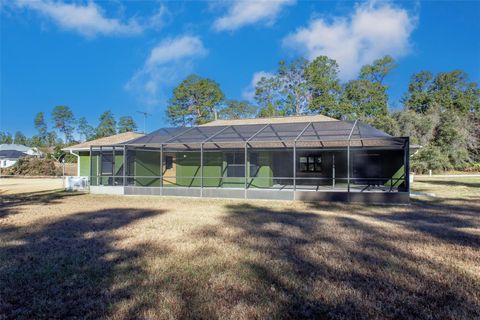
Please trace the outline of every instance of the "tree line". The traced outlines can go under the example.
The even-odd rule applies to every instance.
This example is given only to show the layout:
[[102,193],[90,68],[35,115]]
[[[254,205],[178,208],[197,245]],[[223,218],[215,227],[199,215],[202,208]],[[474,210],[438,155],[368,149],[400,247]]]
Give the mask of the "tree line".
[[384,80],[395,70],[396,62],[392,57],[386,56],[362,67],[356,79],[343,83],[338,79],[339,67],[336,61],[325,56],[320,56],[311,61],[301,58],[290,62],[280,61],[277,70],[273,75],[263,77],[256,83],[254,102],[230,99],[226,98],[217,82],[197,75],[190,75],[175,88],[167,107],[167,117],[173,125],[189,126],[201,124],[217,119],[238,119],[238,118],[320,114],[343,120],[353,120],[357,119],[395,136],[410,136],[412,145],[419,145],[423,147],[412,157],[412,169],[421,173],[431,169],[437,171],[456,169],[462,170],[474,166],[480,170],[480,90],[477,83],[469,81],[468,75],[463,70],[456,70],[434,74],[428,71],[421,71],[411,76],[408,87],[401,100],[402,108],[398,110],[388,109],[388,88]]
[[[53,108],[50,117],[52,125],[52,130],[49,130],[46,116],[44,112],[38,112],[34,118],[33,123],[37,133],[29,138],[24,135],[21,131],[17,131],[13,136],[8,132],[0,132],[0,143],[11,143],[20,144],[33,147],[53,147],[69,145],[80,142],[110,136],[119,133],[128,132],[137,130],[137,124],[131,116],[121,116],[117,121],[111,111],[105,111],[100,115],[98,125],[95,127],[90,124],[84,116],[77,119],[71,109],[67,106],[60,105]],[[77,139],[74,137],[77,132]],[[61,135],[57,135],[57,130]]]
[[[174,126],[189,126],[202,124],[217,119],[232,119],[260,117],[321,114],[343,120],[353,120],[357,119],[395,136],[410,136],[412,145],[423,146],[412,158],[411,166],[414,171],[422,172],[431,169],[436,171],[472,168],[480,169],[480,90],[477,83],[471,82],[464,71],[456,70],[434,74],[428,71],[421,71],[412,75],[408,87],[401,100],[402,109],[394,110],[388,107],[388,88],[384,80],[395,70],[396,62],[392,57],[386,56],[362,67],[356,79],[345,82],[339,80],[339,67],[336,61],[325,56],[320,56],[311,61],[301,58],[289,62],[281,60],[275,73],[261,78],[256,84],[253,102],[227,98],[216,81],[193,74],[190,75],[174,88],[166,110],[167,117]],[[39,112],[33,120],[37,133],[29,139],[19,131],[12,137],[8,132],[0,132],[0,143],[15,143],[33,146],[62,146],[75,143],[74,134],[82,141],[109,136],[117,133],[137,130],[137,125],[131,116],[121,116],[117,122],[111,111],[106,111],[100,115],[98,124],[95,128],[83,117],[76,119],[69,106],[56,106],[50,115],[53,130],[49,130],[44,112]],[[63,136],[58,136],[57,131]]]

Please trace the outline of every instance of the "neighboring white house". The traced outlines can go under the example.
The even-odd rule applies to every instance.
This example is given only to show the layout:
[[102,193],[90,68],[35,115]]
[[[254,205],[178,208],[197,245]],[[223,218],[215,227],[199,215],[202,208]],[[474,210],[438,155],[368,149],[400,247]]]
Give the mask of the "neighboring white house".
[[43,154],[36,148],[31,148],[23,145],[13,144],[0,144],[0,168],[5,168],[9,167],[13,165],[17,162],[19,158],[31,156],[35,157],[39,157]]

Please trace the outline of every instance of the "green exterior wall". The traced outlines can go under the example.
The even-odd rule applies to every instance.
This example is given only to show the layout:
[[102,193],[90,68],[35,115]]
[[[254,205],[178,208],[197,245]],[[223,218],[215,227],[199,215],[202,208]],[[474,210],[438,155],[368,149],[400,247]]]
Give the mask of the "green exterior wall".
[[[90,160],[89,152],[80,152],[79,154],[80,176],[90,176],[90,164],[92,164],[92,177],[91,179],[92,185],[97,185],[101,182],[102,184],[109,185],[113,184],[112,177],[106,177],[98,178],[95,176],[99,175],[98,171],[98,167],[99,155],[92,155],[92,163]],[[121,153],[120,155],[116,154],[115,157],[115,167],[114,171],[116,176],[123,176],[123,156]],[[122,184],[122,178],[116,178],[116,184]]]
[[[135,151],[134,171],[135,181],[135,185],[140,186],[160,186],[160,153],[156,152],[140,151]],[[147,178],[151,176],[154,178]]]
[[265,188],[273,186],[273,173],[272,169],[273,165],[272,152],[263,152],[258,152],[259,158],[259,168],[256,177],[250,179],[248,187],[255,188]]
[[[205,152],[204,155],[203,183],[204,187],[234,187],[243,188],[245,184],[245,178],[241,177],[225,177],[225,169],[227,165],[224,159],[223,152]],[[181,152],[176,154],[176,180],[178,186],[193,187],[201,187],[200,152]],[[271,165],[272,161],[271,154],[267,152],[259,152],[259,169],[256,177],[248,179],[249,187],[256,188],[268,187],[272,185],[272,174]]]
[[[223,152],[205,152],[204,155],[203,183],[204,187],[234,187],[243,188],[245,183],[245,178],[226,177],[225,169],[227,164],[225,163]],[[133,171],[129,174],[136,177],[133,183],[137,186],[160,186],[160,156],[158,152],[139,151],[134,152],[134,162]],[[184,187],[201,187],[200,155],[200,152],[180,152],[176,154],[176,185]],[[252,188],[263,188],[271,186],[273,176],[271,167],[272,163],[272,157],[270,153],[266,152],[259,152],[259,168],[256,177],[248,179],[248,186]],[[107,177],[97,178],[97,168],[99,159],[98,155],[92,155],[92,176],[91,181],[93,185],[103,184],[108,185],[112,185],[112,177]],[[79,159],[80,163],[80,176],[90,176],[90,157],[88,152],[82,152]],[[123,155],[116,155],[115,160],[115,176],[123,176]],[[117,178],[116,184],[121,184],[120,178]]]
[[[193,187],[197,187],[201,186],[200,153],[196,152],[180,152],[176,154],[176,182],[178,186]],[[221,164],[222,162],[221,153],[204,153],[204,177],[219,177],[221,174]],[[220,178],[210,178],[203,181],[205,186],[218,186],[220,182]]]
[[79,160],[78,158],[80,169],[80,176],[90,176],[90,157],[88,152],[80,152],[79,155]]

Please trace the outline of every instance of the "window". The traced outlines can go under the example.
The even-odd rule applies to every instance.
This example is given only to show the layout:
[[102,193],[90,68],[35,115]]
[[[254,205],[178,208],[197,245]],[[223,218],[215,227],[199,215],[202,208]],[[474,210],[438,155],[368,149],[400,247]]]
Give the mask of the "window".
[[306,156],[301,156],[299,159],[300,168],[300,172],[321,172],[322,170],[322,160],[321,156],[317,156],[310,155]]
[[166,156],[165,159],[165,169],[172,169],[173,167],[173,157],[171,156]]
[[113,175],[113,154],[109,153],[103,153],[101,156],[101,174],[104,175]]
[[225,158],[226,166],[225,175],[228,177],[244,177],[245,175],[245,157],[243,152],[232,152],[228,153],[225,153]]

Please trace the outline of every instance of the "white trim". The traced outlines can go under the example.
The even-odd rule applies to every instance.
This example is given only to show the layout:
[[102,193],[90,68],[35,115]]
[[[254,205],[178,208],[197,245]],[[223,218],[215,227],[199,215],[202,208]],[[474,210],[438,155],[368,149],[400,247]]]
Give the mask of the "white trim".
[[80,158],[79,154],[76,154],[72,151],[74,150],[70,150],[70,154],[71,154],[77,157],[77,176],[80,176]]

